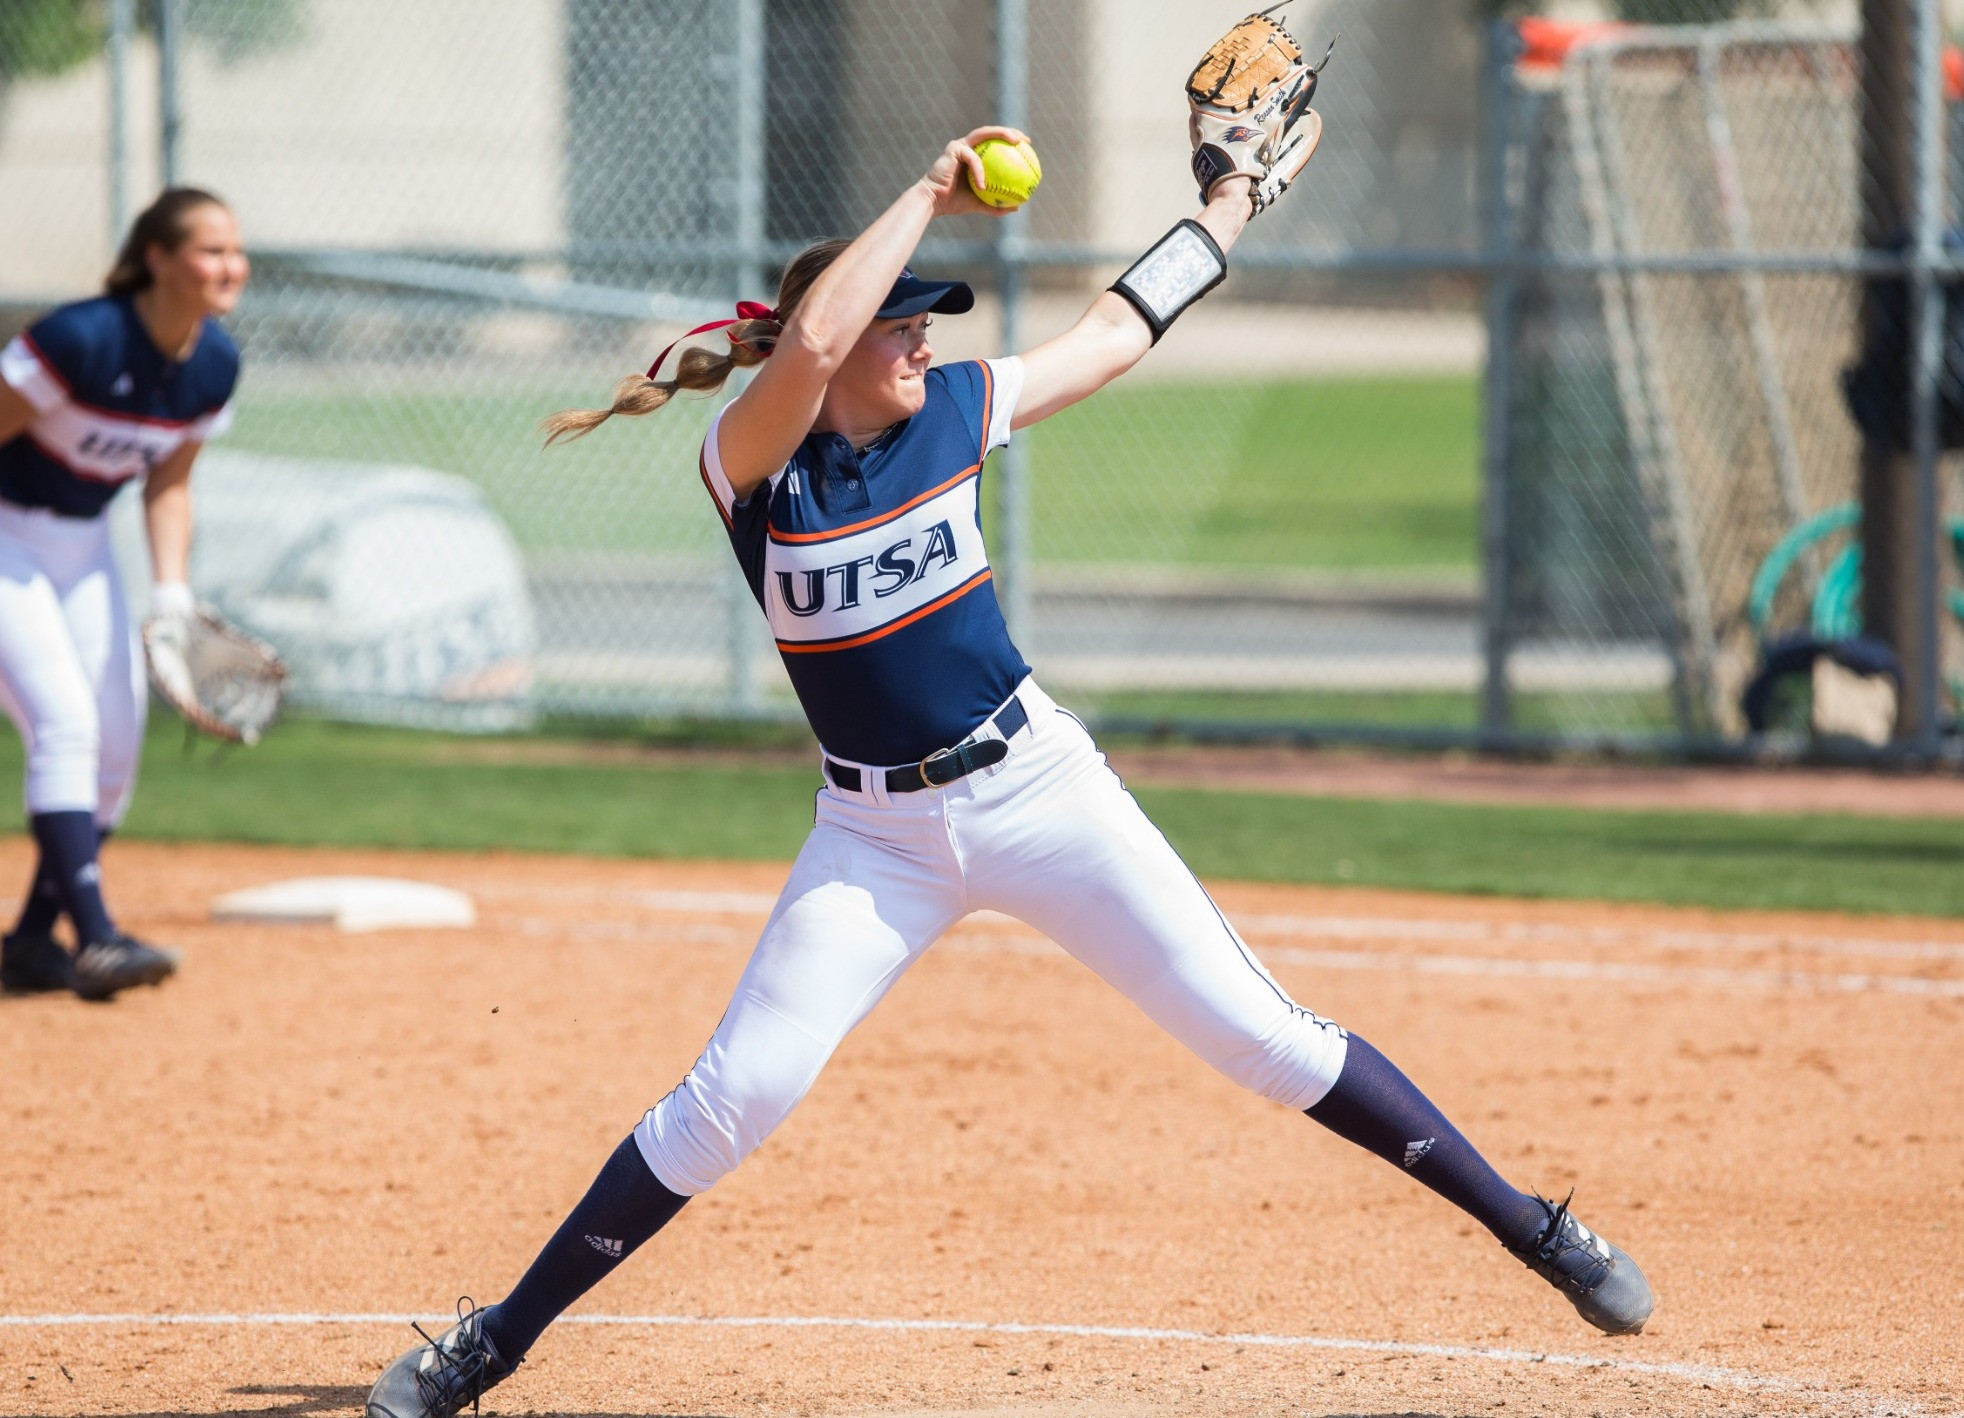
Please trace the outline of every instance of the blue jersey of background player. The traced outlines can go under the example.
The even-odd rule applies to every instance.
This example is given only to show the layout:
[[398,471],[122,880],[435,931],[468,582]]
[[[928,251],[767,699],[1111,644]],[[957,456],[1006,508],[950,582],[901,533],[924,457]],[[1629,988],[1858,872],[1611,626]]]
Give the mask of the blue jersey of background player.
[[[0,701],[26,745],[25,805],[41,856],[20,920],[0,945],[0,985],[17,991],[68,988],[95,999],[169,975],[177,959],[116,929],[103,900],[97,854],[102,838],[119,824],[133,791],[147,702],[143,658],[111,549],[105,509],[126,482],[141,481],[154,582],[150,599],[153,615],[189,616],[190,472],[201,446],[226,427],[240,360],[236,347],[214,318],[232,310],[249,275],[236,224],[225,204],[202,190],[174,189],[163,193],[135,222],[99,297],[59,307],[0,350]],[[77,947],[72,955],[53,935],[63,913],[73,921]]]
[[13,507],[46,510],[69,519],[98,516],[125,483],[144,477],[187,443],[201,443],[224,432],[230,422],[229,402],[239,371],[239,353],[229,334],[212,319],[203,319],[190,354],[179,362],[160,350],[139,315],[134,293],[113,293],[58,307],[0,351],[0,377],[36,410],[29,427],[0,446],[0,499]]

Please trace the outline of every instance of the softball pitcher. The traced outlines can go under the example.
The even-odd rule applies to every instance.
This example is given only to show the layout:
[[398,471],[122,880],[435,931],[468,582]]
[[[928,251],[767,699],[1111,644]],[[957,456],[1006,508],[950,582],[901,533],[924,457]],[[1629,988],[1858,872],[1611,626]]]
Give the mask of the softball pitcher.
[[[96,1000],[173,974],[178,957],[118,931],[103,901],[98,860],[99,843],[122,821],[133,791],[147,706],[144,659],[112,554],[106,508],[124,483],[141,479],[154,576],[150,605],[156,617],[189,617],[193,602],[187,579],[192,520],[188,478],[203,442],[224,430],[240,363],[237,348],[215,319],[233,309],[249,275],[236,223],[226,205],[202,190],[172,188],[137,218],[98,297],[59,307],[0,350],[0,701],[26,748],[25,800],[40,858],[25,906],[0,951],[0,984],[13,991],[69,989]],[[73,924],[77,949],[71,954],[53,935],[64,912]]]
[[907,262],[933,218],[983,210],[966,179],[983,180],[975,143],[1022,134],[986,127],[948,145],[927,173],[855,240],[815,246],[789,263],[773,310],[746,304],[728,325],[729,355],[685,352],[676,377],[624,380],[611,411],[556,415],[553,436],[581,434],[612,413],[650,413],[680,389],[715,389],[736,366],[759,366],[755,380],[713,421],[700,451],[700,473],[824,752],[815,823],[721,1021],[688,1076],[641,1119],[506,1299],[401,1355],[370,1393],[369,1418],[449,1418],[511,1372],[554,1318],[767,1139],[806,1092],[836,1047],[937,937],[973,910],[1003,911],[1045,932],[1220,1072],[1376,1153],[1467,1211],[1605,1332],[1635,1333],[1651,1313],[1651,1292],[1636,1265],[1557,1206],[1507,1184],[1402,1073],[1362,1039],[1296,1004],[1268,974],[1109,768],[1081,723],[1045,693],[1008,637],[977,514],[983,460],[1019,431],[1092,394],[1133,366],[1180,313],[1226,275],[1226,255],[1251,217],[1279,197],[1314,148],[1313,72],[1298,62],[1284,76],[1271,127],[1258,116],[1198,134],[1203,209],[1153,246],[1067,333],[1018,357],[936,366],[930,349],[932,317],[971,309],[967,285],[917,276]]

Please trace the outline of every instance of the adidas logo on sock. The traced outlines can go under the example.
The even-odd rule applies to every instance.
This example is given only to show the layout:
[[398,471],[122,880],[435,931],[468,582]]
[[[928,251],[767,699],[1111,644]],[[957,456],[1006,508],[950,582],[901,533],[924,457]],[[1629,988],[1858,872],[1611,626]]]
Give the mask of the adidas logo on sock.
[[1403,1164],[1405,1168],[1410,1169],[1426,1156],[1432,1148],[1436,1139],[1427,1138],[1420,1140],[1407,1142],[1404,1149]]
[[624,1253],[624,1245],[623,1240],[586,1235],[584,1239],[587,1243],[602,1254],[614,1259],[621,1259]]

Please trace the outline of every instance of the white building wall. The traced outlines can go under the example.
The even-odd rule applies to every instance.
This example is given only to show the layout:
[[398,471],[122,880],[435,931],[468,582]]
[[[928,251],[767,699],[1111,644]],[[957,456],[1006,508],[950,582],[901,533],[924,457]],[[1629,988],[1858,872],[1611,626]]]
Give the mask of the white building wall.
[[1196,194],[1190,170],[1184,83],[1204,49],[1245,11],[1240,5],[1194,4],[1187,0],[1092,0],[1088,51],[1101,57],[1086,76],[1094,90],[1088,107],[1095,156],[1091,164],[1096,195],[1088,237],[1093,244],[1140,250],[1175,221],[1193,214]]
[[[450,247],[519,252],[557,247],[563,239],[563,56],[559,0],[337,0],[309,7],[306,36],[291,46],[225,64],[199,43],[188,46],[180,77],[184,111],[180,179],[215,190],[237,208],[251,246]],[[18,81],[0,99],[0,292],[69,299],[95,286],[111,257],[107,65],[99,59],[59,79]],[[156,53],[141,40],[130,49],[130,209],[139,209],[159,187]]]

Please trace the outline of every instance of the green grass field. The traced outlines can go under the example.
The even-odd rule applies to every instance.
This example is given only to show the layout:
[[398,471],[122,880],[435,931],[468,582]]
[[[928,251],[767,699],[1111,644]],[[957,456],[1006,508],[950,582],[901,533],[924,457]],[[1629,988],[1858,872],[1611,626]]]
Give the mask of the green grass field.
[[[1477,557],[1479,411],[1477,382],[1471,376],[1302,379],[1261,383],[1118,386],[1028,432],[1035,551],[1042,561],[1315,569],[1471,569]],[[636,426],[610,426],[577,445],[541,454],[534,424],[554,408],[599,402],[605,381],[494,391],[405,388],[373,375],[347,387],[299,391],[247,386],[227,448],[306,457],[419,464],[466,476],[481,485],[529,552],[608,550],[660,555],[720,554],[720,526],[704,502],[693,464],[710,405],[689,399]]]
[[1118,385],[1030,431],[1035,548],[1041,560],[1146,562],[1323,569],[1471,569],[1477,562],[1479,390],[1472,377],[1381,377],[1280,381],[1250,385]]
[[[776,758],[747,764],[721,756],[684,764],[633,758],[626,736],[467,739],[299,720],[285,723],[259,748],[216,756],[208,747],[186,756],[180,726],[168,720],[153,727],[128,835],[139,838],[476,850],[489,848],[689,859],[789,859],[809,828],[817,772]],[[1722,907],[1818,909],[1964,915],[1964,822],[1840,817],[1754,816],[1470,806],[1142,788],[1137,795],[1200,874],[1223,879],[1366,885],[1504,895],[1664,902]],[[0,782],[17,779],[21,750],[11,734],[0,739]]]

